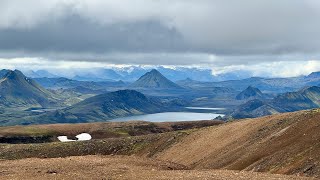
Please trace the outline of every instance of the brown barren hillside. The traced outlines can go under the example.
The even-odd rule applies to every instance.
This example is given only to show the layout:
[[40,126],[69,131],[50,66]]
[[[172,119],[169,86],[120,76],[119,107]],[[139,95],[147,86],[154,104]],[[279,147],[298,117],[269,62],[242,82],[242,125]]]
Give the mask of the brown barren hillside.
[[85,179],[108,180],[121,179],[126,180],[130,179],[137,180],[153,180],[158,179],[165,180],[169,179],[178,180],[184,179],[189,180],[199,179],[224,180],[295,180],[307,180],[308,178],[261,173],[232,171],[224,170],[189,170],[185,167],[180,165],[168,162],[158,161],[151,159],[129,156],[77,156],[75,157],[44,159],[38,159],[34,158],[10,161],[2,161],[0,164],[0,179],[65,179]]
[[289,113],[253,119],[247,119],[228,123],[215,127],[205,128],[192,133],[176,144],[157,155],[157,159],[168,160],[197,169],[223,169],[242,170],[288,174],[299,174],[320,177],[320,110],[312,110],[310,111],[302,111],[293,113]]
[[[86,164],[100,170],[87,171],[87,173],[102,173],[116,174],[110,179],[128,179],[128,177],[136,177],[136,179],[184,179],[276,179],[304,179],[300,176],[320,178],[320,109],[312,110],[281,114],[252,119],[246,119],[198,129],[188,129],[159,133],[153,133],[145,135],[99,139],[83,142],[59,143],[61,142],[33,144],[0,144],[0,159],[6,159],[1,162],[1,170],[0,175],[5,174],[19,177],[19,173],[14,171],[19,167],[24,168],[25,164],[30,163],[31,173],[36,171],[38,167],[37,163],[39,159],[33,158],[47,158],[40,161],[47,165],[39,170],[40,174],[49,171],[44,175],[45,179],[53,174],[67,179],[74,170],[74,179],[82,174],[86,177],[86,172],[79,169]],[[165,169],[153,168],[149,169],[150,161],[161,164],[164,162],[175,165],[161,166]],[[47,128],[63,129],[63,125],[47,125],[43,126],[30,126],[34,128],[39,127],[43,130]],[[74,159],[76,168],[72,168],[68,158]],[[158,125],[155,127],[171,127],[172,123]],[[48,167],[59,167],[56,173]],[[293,176],[271,175],[267,173],[293,175]],[[136,158],[147,159],[142,162],[134,160]],[[67,124],[66,129],[76,127]],[[1,132],[8,132],[9,129],[3,128]],[[94,164],[90,161],[100,162],[99,159],[104,162]],[[115,163],[115,158],[121,165]],[[99,155],[90,157],[85,155]],[[107,168],[114,165],[114,169]],[[12,130],[17,127],[8,127]],[[128,163],[129,160],[137,163]],[[101,155],[114,155],[112,157]],[[259,172],[265,173],[253,173],[252,171]],[[69,157],[71,156],[82,156],[80,157]],[[109,166],[105,165],[109,161]],[[92,125],[87,125],[93,127],[98,128]]]

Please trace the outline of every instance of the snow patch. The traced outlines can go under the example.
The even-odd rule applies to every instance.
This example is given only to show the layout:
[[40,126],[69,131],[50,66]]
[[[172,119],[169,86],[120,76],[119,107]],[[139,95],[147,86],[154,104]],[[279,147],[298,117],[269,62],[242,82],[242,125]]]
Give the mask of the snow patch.
[[59,141],[63,142],[67,142],[80,141],[87,141],[92,139],[92,136],[90,134],[86,133],[82,133],[76,136],[76,137],[78,140],[67,139],[69,138],[66,136],[59,136],[57,137]]
[[82,133],[78,135],[75,137],[79,140],[77,141],[85,141],[93,139],[92,138],[90,134],[86,133]]
[[66,142],[77,141],[75,140],[68,139],[68,137],[66,136],[59,136],[57,137],[59,141],[60,140],[62,142]]

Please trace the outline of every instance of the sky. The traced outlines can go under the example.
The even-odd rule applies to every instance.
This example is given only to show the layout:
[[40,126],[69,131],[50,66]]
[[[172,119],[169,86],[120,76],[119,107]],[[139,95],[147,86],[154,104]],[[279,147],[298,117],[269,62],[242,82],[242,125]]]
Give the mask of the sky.
[[279,77],[288,77],[308,74],[313,71],[320,71],[320,43],[319,39],[320,25],[320,0],[314,0],[228,0],[94,0],[48,0],[44,1],[34,0],[23,1],[19,0],[0,0],[0,58],[1,68],[28,68],[32,69],[79,68],[139,65],[160,65],[210,68],[216,74],[239,70],[247,70],[252,71],[254,75],[261,75]]

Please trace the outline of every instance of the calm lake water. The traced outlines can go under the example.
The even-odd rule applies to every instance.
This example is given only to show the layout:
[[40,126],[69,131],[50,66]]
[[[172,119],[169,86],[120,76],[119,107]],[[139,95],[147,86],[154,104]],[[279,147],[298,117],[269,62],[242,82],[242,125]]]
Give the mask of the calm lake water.
[[166,122],[185,121],[189,121],[206,120],[210,120],[215,118],[220,115],[220,116],[224,116],[223,114],[207,113],[203,113],[185,112],[163,112],[165,113],[161,113],[151,114],[141,115],[126,117],[118,118],[110,120],[113,121],[123,121],[140,120],[154,122]]

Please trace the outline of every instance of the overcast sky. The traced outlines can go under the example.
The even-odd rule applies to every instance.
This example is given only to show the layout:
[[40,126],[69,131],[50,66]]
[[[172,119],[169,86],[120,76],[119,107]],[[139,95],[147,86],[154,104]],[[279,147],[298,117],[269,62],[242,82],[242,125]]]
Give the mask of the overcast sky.
[[212,68],[217,73],[241,69],[248,69],[257,73],[266,72],[273,76],[294,76],[320,70],[319,62],[320,58],[320,0],[314,0],[207,0],[48,0],[44,1],[34,0],[23,1],[19,0],[0,0],[0,61],[3,68],[18,68],[22,67],[39,68],[49,68],[58,67],[62,68],[119,65],[172,65],[195,66]]

